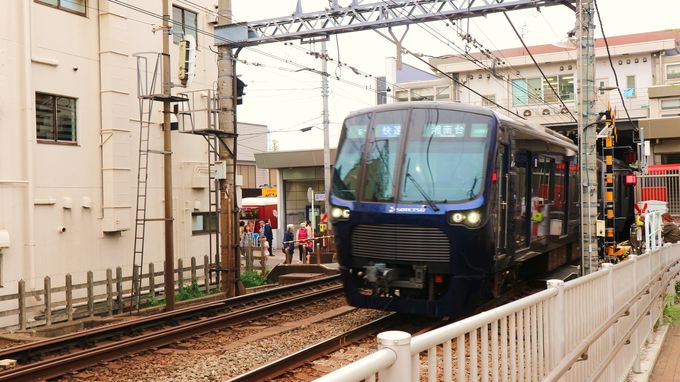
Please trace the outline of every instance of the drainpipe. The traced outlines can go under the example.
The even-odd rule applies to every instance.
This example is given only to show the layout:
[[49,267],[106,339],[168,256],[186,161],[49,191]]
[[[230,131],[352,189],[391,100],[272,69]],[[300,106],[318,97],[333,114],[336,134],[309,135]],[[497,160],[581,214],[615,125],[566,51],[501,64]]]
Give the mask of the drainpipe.
[[31,10],[32,2],[25,0],[22,4],[22,24],[24,28],[21,39],[23,44],[23,55],[22,59],[23,67],[24,113],[23,124],[25,136],[24,145],[24,155],[25,177],[27,184],[25,188],[26,192],[25,240],[26,252],[26,256],[24,262],[23,278],[28,280],[29,288],[35,289],[35,251],[34,216],[35,212],[34,199],[33,166],[33,152],[35,141],[35,131],[34,92],[32,80],[32,63]]

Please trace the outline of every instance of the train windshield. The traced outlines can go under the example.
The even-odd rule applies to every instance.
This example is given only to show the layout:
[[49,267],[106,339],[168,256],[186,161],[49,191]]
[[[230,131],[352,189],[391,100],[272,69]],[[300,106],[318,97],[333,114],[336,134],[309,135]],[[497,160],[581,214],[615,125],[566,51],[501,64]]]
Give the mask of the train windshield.
[[359,115],[349,118],[345,122],[337,156],[332,185],[334,194],[342,199],[375,202],[393,202],[397,201],[410,203],[455,202],[475,199],[482,190],[485,164],[492,124],[492,117],[460,111],[433,109],[413,109],[409,118],[409,110],[396,110]]
[[361,159],[364,149],[370,119],[369,115],[365,114],[347,119],[344,124],[343,131],[336,160],[332,185],[334,194],[343,199],[350,200],[355,200],[358,183],[361,164]]
[[448,110],[426,109],[414,109],[408,134],[401,181],[400,202],[421,202],[432,201],[445,203],[475,199],[481,193],[484,176],[484,167],[492,121],[491,117],[482,115]]

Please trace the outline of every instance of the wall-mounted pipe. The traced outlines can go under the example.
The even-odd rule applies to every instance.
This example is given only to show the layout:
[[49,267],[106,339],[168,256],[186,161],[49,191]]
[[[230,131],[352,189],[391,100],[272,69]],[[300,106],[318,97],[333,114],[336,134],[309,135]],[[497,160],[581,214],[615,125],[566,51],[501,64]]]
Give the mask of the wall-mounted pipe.
[[32,78],[32,17],[31,13],[33,2],[26,1],[22,3],[22,24],[24,29],[21,37],[23,50],[22,67],[24,99],[23,112],[23,125],[25,137],[24,142],[24,166],[25,178],[27,183],[25,204],[26,208],[25,221],[25,242],[26,254],[24,262],[23,278],[29,280],[29,288],[35,288],[35,250],[34,217],[35,212],[34,199],[33,166],[34,158],[35,130],[34,93]]

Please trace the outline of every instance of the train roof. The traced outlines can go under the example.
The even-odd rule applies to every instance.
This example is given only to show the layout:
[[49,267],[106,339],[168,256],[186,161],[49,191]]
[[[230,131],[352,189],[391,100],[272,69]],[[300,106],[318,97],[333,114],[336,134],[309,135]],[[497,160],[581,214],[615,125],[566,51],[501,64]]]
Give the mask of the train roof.
[[432,108],[473,113],[495,117],[500,123],[507,123],[526,131],[530,131],[535,134],[542,137],[547,141],[553,142],[577,151],[577,147],[570,138],[543,126],[539,125],[530,124],[522,120],[517,120],[484,107],[449,101],[413,101],[411,102],[401,102],[374,106],[358,110],[350,113],[349,117],[362,114],[378,111],[384,111],[405,109],[412,108]]

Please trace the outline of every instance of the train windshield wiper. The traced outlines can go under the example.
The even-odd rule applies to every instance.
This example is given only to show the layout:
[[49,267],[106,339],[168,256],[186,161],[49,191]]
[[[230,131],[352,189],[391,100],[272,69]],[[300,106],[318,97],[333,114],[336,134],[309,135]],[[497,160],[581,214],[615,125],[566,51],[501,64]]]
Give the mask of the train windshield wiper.
[[406,180],[410,179],[413,183],[416,188],[425,199],[428,204],[432,209],[432,210],[436,212],[440,210],[435,203],[417,181],[409,172],[410,164],[411,159],[409,158],[407,165],[405,179],[406,177],[404,187],[406,184]]
[[476,195],[474,192],[474,189],[479,178],[475,177],[472,185],[470,190],[469,191],[469,196],[470,200],[473,200]]

